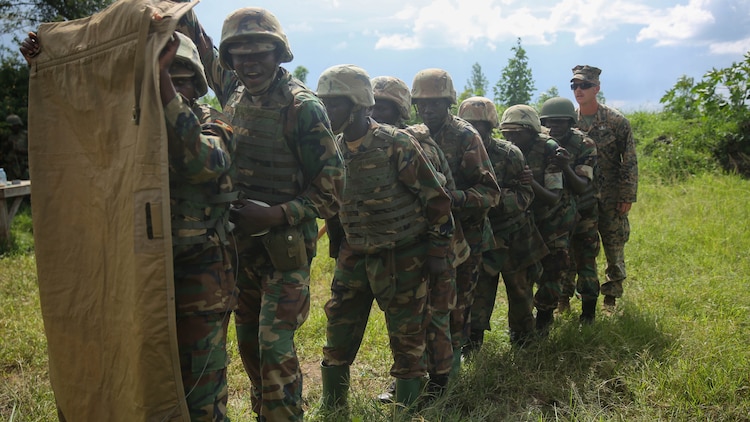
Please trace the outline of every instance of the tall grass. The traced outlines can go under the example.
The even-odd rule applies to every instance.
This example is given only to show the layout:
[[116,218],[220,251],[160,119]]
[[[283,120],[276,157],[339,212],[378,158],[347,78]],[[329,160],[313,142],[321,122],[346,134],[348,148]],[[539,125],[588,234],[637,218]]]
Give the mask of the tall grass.
[[[461,374],[450,384],[448,394],[412,417],[427,421],[646,421],[661,420],[750,421],[750,260],[747,255],[750,248],[750,182],[735,176],[703,175],[688,177],[679,185],[644,180],[631,214],[632,235],[625,252],[629,276],[617,312],[610,316],[599,314],[593,326],[578,325],[579,301],[573,303],[574,312],[557,317],[549,338],[522,350],[508,345],[505,292],[498,294],[492,329],[478,357],[464,363]],[[45,338],[40,314],[33,253],[0,257],[0,421],[51,421],[56,419],[54,400],[47,377]],[[384,421],[398,419],[390,407],[377,403],[373,397],[389,384],[390,355],[382,314],[375,305],[364,344],[353,367],[349,414],[332,415],[359,421]],[[325,336],[325,305],[333,264],[327,256],[327,241],[324,236],[314,265],[311,288],[312,306],[310,317],[298,334],[296,343],[305,374],[304,389],[308,421],[326,421],[332,418],[319,411],[321,389],[319,367]],[[249,385],[236,352],[234,331],[230,332],[230,418],[241,422],[254,420],[249,403]]]

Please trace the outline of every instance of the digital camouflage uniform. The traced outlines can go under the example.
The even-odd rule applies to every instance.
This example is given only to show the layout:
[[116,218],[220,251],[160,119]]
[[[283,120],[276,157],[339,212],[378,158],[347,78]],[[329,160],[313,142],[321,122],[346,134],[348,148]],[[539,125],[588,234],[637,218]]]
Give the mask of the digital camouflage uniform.
[[[238,196],[233,187],[230,173],[236,145],[227,118],[207,105],[195,104],[191,107],[182,95],[178,95],[164,107],[168,135],[170,196],[178,343],[183,382],[191,421],[225,421],[228,395],[226,374],[228,362],[226,347],[227,330],[231,312],[237,305],[236,285],[227,245],[230,228],[228,217],[230,201]],[[206,83],[195,48],[186,37],[182,37],[175,62],[186,62],[193,70],[199,96],[206,94]]]
[[[239,305],[235,315],[238,343],[243,363],[252,383],[252,406],[260,421],[302,420],[302,375],[294,343],[295,331],[307,320],[310,305],[309,286],[311,261],[316,252],[317,229],[316,218],[328,218],[338,211],[336,195],[343,183],[342,158],[333,137],[324,106],[312,91],[280,66],[266,91],[256,96],[251,95],[229,67],[228,46],[238,41],[259,40],[273,43],[280,52],[280,62],[291,62],[292,56],[286,37],[276,17],[263,8],[242,8],[229,15],[223,25],[220,52],[215,51],[207,34],[202,35],[210,45],[200,50],[210,86],[233,124],[237,146],[237,174],[235,184],[243,197],[282,207],[287,224],[273,229],[266,235],[257,237],[241,232],[237,233]],[[195,40],[202,29],[190,11],[182,28]]]
[[[630,227],[627,213],[621,216],[616,209],[618,203],[633,203],[637,201],[638,171],[636,149],[630,123],[622,113],[604,104],[598,104],[597,112],[593,117],[582,116],[579,109],[577,127],[595,141],[598,155],[598,186],[600,194],[599,205],[599,232],[608,265],[605,270],[606,282],[601,285],[601,294],[617,298],[621,297],[623,292],[622,284],[626,276],[624,253],[624,246],[629,239]],[[598,84],[600,69],[588,66],[576,66],[573,70],[574,77],[570,80],[592,80]]]
[[[548,135],[541,133],[541,126],[536,110],[526,105],[516,105],[507,109],[503,114],[502,125],[504,131],[507,124],[524,124],[528,129],[537,133],[536,138],[527,151],[522,149],[528,166],[532,172],[535,181],[551,192],[561,192],[561,198],[553,205],[543,203],[537,195],[531,206],[536,225],[550,252],[541,261],[543,270],[538,282],[538,289],[534,296],[534,305],[537,310],[536,329],[547,330],[552,318],[552,312],[557,306],[561,291],[561,282],[569,266],[569,238],[575,223],[576,211],[571,191],[565,187],[562,172],[553,160],[560,145]],[[526,120],[534,123],[530,124],[521,123]]]
[[[456,190],[450,192],[453,200],[452,211],[462,228],[464,236],[470,247],[470,256],[456,268],[456,286],[457,298],[455,307],[451,312],[451,336],[454,352],[454,359],[457,359],[463,346],[468,340],[470,328],[470,316],[482,253],[492,248],[494,240],[487,216],[489,209],[497,204],[500,193],[490,160],[480,137],[476,130],[464,120],[449,114],[439,129],[434,133],[430,130],[430,134],[445,156],[456,184]],[[456,98],[451,78],[443,69],[426,69],[417,73],[412,84],[412,102],[418,99],[446,98],[455,104]],[[429,130],[426,125],[420,124],[421,130]],[[458,367],[454,360],[454,368]]]
[[[483,253],[479,273],[474,304],[471,311],[471,331],[469,351],[475,351],[482,346],[485,331],[491,330],[490,321],[495,303],[500,274],[502,274],[508,301],[508,325],[513,341],[528,338],[534,331],[533,298],[533,288],[539,269],[539,260],[549,252],[534,222],[529,208],[534,198],[534,192],[530,185],[520,183],[519,178],[526,164],[523,154],[519,148],[508,141],[487,136],[482,139],[493,166],[500,190],[500,199],[498,205],[490,209],[488,216],[494,237],[495,247]],[[459,116],[470,122],[486,121],[495,129],[499,126],[497,111],[491,100],[483,97],[472,97],[463,101],[459,109]]]

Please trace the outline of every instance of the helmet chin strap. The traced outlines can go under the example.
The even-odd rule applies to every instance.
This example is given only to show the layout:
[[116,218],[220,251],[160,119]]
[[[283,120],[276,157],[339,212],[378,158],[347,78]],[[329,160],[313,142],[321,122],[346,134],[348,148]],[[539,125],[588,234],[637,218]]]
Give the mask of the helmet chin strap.
[[334,134],[337,135],[343,133],[354,121],[355,116],[355,112],[359,111],[362,107],[361,105],[355,105],[350,112],[348,119],[342,124],[339,128],[333,129]]

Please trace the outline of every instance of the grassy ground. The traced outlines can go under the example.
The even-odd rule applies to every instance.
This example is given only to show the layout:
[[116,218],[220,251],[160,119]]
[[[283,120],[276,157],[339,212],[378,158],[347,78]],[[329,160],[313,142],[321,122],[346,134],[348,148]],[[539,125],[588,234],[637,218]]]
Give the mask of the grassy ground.
[[[548,339],[521,351],[508,346],[505,293],[498,295],[492,329],[479,356],[466,364],[446,396],[414,417],[428,421],[495,421],[514,420],[555,421],[638,421],[671,420],[750,421],[750,292],[747,282],[750,277],[750,206],[750,182],[729,176],[698,176],[676,186],[642,181],[638,201],[631,214],[632,234],[626,250],[629,279],[615,315],[599,315],[594,326],[579,327],[580,301],[573,301],[573,312],[558,318]],[[47,378],[45,338],[40,314],[33,254],[13,253],[0,258],[0,421],[55,421],[54,399]],[[389,382],[390,356],[381,312],[374,307],[367,337],[352,371],[351,420],[382,421],[393,420],[391,409],[372,400]],[[321,243],[321,257],[316,258],[312,284],[312,308],[310,317],[298,334],[297,346],[305,374],[304,394],[308,421],[331,420],[319,413],[320,385],[319,364],[325,329],[324,305],[332,267],[324,237]],[[234,421],[254,421],[249,408],[249,383],[243,372],[231,332],[230,415]]]

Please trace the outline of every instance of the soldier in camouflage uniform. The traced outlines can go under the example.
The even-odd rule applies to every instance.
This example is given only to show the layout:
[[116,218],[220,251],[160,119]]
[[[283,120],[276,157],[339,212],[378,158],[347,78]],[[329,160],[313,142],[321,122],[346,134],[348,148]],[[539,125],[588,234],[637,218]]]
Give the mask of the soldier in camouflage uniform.
[[637,201],[638,170],[635,144],[629,121],[619,111],[598,102],[596,97],[600,90],[600,69],[592,66],[579,65],[574,67],[571,88],[579,105],[577,127],[595,141],[598,155],[599,221],[599,231],[607,262],[605,271],[606,281],[601,287],[605,309],[613,310],[619,297],[623,294],[623,282],[626,277],[624,247],[629,238],[630,230],[628,214],[633,203]]
[[453,348],[453,371],[457,372],[460,367],[461,351],[469,336],[471,311],[482,253],[495,245],[487,214],[490,208],[498,204],[500,192],[489,157],[479,134],[469,123],[449,113],[451,105],[456,103],[456,95],[450,75],[442,69],[426,69],[416,73],[412,86],[412,103],[416,105],[417,111],[424,123],[412,129],[416,131],[427,131],[445,155],[457,188],[450,191],[453,212],[470,247],[470,256],[456,268],[456,281],[457,301],[450,318],[451,337]]
[[463,350],[464,354],[476,353],[482,346],[485,331],[491,330],[490,321],[494,306],[500,274],[502,273],[508,301],[508,326],[514,343],[519,344],[531,337],[534,331],[533,298],[533,287],[539,271],[539,260],[549,252],[531,216],[530,207],[535,195],[530,184],[521,184],[520,179],[526,165],[526,161],[521,150],[510,142],[492,137],[493,130],[500,126],[496,107],[490,99],[482,97],[470,97],[460,104],[458,116],[469,122],[479,132],[493,166],[500,190],[500,200],[497,206],[490,208],[489,215],[496,247],[483,253],[479,273],[474,304],[471,311],[471,329],[470,340]]
[[177,38],[170,40],[159,59],[160,95],[164,108],[168,137],[170,197],[178,344],[183,383],[191,421],[222,421],[226,419],[228,393],[226,376],[228,361],[226,346],[227,329],[232,309],[236,309],[237,295],[228,244],[230,202],[238,196],[233,187],[230,173],[235,146],[232,130],[227,118],[209,106],[196,103],[196,99],[206,94],[207,84],[196,47],[186,36],[176,33]]
[[570,100],[560,97],[556,97],[547,100],[542,106],[540,116],[542,125],[549,128],[550,133],[569,154],[556,155],[557,164],[563,171],[566,185],[573,191],[579,219],[571,236],[570,249],[571,265],[563,280],[562,291],[558,305],[558,311],[565,312],[571,310],[569,301],[577,289],[582,300],[582,311],[580,322],[589,323],[595,321],[596,305],[600,287],[597,271],[596,261],[599,251],[597,190],[595,183],[595,174],[597,159],[597,152],[595,142],[578,129],[574,128],[577,118],[575,107]]
[[238,230],[236,248],[239,255],[238,285],[240,294],[235,318],[240,355],[252,383],[252,407],[260,420],[303,420],[302,376],[294,343],[295,332],[308,317],[310,303],[309,286],[311,261],[316,253],[317,229],[316,218],[329,218],[339,210],[336,196],[343,186],[343,166],[340,152],[334,140],[324,106],[312,92],[280,65],[294,58],[278,19],[266,9],[249,7],[236,10],[225,19],[218,51],[198,23],[193,12],[188,13],[181,27],[198,45],[210,85],[231,120],[237,141],[236,184],[241,193],[241,200],[236,203],[230,215]]
[[[445,273],[430,277],[428,305],[431,317],[427,329],[427,342],[425,355],[429,376],[427,389],[428,393],[438,395],[444,391],[452,368],[453,352],[450,331],[450,312],[456,305],[456,289],[455,285],[456,267],[465,261],[469,256],[470,248],[464,237],[460,224],[455,220],[456,225],[452,241],[451,264]],[[375,104],[372,111],[372,118],[378,122],[390,124],[404,129],[417,139],[441,179],[445,181],[443,187],[451,191],[456,189],[454,180],[445,156],[431,137],[427,128],[422,125],[405,127],[404,122],[410,118],[411,104],[411,95],[406,83],[397,78],[389,76],[381,76],[372,79]],[[378,396],[381,402],[392,402],[395,389],[395,381],[386,392]]]
[[531,207],[534,214],[534,219],[550,253],[541,260],[543,269],[534,298],[534,305],[537,311],[535,328],[539,334],[546,335],[553,321],[553,312],[557,308],[562,285],[562,280],[569,267],[569,238],[575,223],[576,211],[571,191],[565,187],[563,173],[556,163],[556,156],[569,154],[554,139],[543,133],[538,114],[533,108],[527,105],[515,105],[508,108],[503,114],[501,128],[503,136],[519,147],[524,154],[530,171],[525,171],[521,178],[522,183],[530,183],[534,191],[535,197]]
[[441,274],[447,270],[454,224],[451,212],[451,200],[425,154],[414,138],[390,125],[380,124],[368,117],[370,107],[375,104],[370,78],[363,69],[352,65],[340,65],[326,69],[320,77],[317,92],[324,102],[345,158],[347,171],[345,188],[340,197],[341,205],[339,216],[345,235],[339,251],[331,289],[331,297],[325,306],[327,318],[326,341],[321,369],[323,381],[323,404],[327,409],[345,401],[349,380],[349,367],[354,360],[361,344],[373,299],[385,313],[393,361],[390,373],[396,380],[396,401],[408,406],[419,396],[422,378],[426,373],[424,361],[426,327],[429,316],[427,305],[428,275]]

